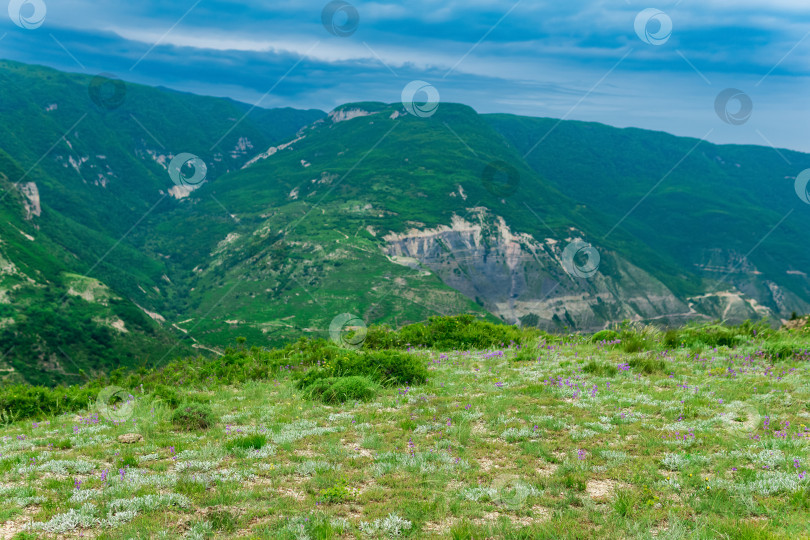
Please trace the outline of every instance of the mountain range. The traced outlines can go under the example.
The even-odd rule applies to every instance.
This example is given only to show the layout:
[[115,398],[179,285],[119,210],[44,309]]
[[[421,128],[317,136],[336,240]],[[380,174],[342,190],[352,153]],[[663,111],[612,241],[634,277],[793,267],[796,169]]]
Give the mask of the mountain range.
[[767,147],[722,145],[638,129],[619,129],[601,124],[478,112],[461,104],[441,103],[427,118],[409,114],[403,104],[352,103],[330,111],[258,108],[226,99],[199,96],[10,62],[0,62],[0,369],[3,379],[43,384],[72,383],[115,368],[145,368],[200,351],[217,352],[240,336],[255,346],[269,346],[304,336],[328,338],[331,321],[347,312],[370,324],[398,326],[440,314],[472,313],[488,319],[558,331],[598,330],[625,320],[666,324],[718,319],[728,322],[767,318],[775,324],[796,312],[810,312],[810,253],[805,243],[810,225],[810,208],[795,195],[794,182],[799,172],[810,167],[810,155]]

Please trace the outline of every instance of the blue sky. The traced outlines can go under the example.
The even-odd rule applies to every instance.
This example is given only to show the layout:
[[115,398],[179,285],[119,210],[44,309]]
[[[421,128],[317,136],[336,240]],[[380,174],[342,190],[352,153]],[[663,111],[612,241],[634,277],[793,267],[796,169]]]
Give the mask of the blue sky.
[[[351,1],[360,18],[355,32],[345,38],[330,34],[320,20],[326,1],[290,0],[225,2],[216,0],[139,0],[135,2],[101,2],[85,0],[41,0],[47,9],[43,24],[35,29],[21,29],[5,16],[0,24],[0,57],[91,74],[110,72],[125,80],[257,103],[264,107],[331,108],[352,101],[399,101],[403,87],[415,78],[435,85],[444,101],[466,103],[479,111],[596,121],[666,131],[722,143],[747,143],[810,151],[806,126],[810,121],[810,4],[805,0],[689,0],[657,2],[618,0],[547,1],[543,0],[471,0]],[[738,88],[754,105],[749,119],[737,126],[722,121],[716,112],[715,99],[726,88]],[[638,13],[648,8],[659,9],[672,23],[672,33],[662,45],[646,44],[633,27]],[[660,28],[657,18],[642,27],[654,35]],[[33,17],[34,5],[23,5],[23,17]],[[727,111],[733,116],[740,104],[732,100]]]

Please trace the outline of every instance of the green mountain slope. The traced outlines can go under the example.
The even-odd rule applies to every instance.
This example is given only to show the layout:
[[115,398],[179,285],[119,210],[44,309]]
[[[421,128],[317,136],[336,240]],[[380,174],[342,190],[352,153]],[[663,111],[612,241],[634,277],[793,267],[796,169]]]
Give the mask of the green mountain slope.
[[[127,84],[125,101],[112,111],[92,102],[90,91],[94,78],[8,62],[0,62],[0,209],[5,218],[0,237],[0,255],[8,264],[3,276],[2,327],[0,355],[10,377],[36,382],[75,381],[79,370],[92,371],[161,360],[182,333],[172,336],[145,313],[164,323],[159,313],[175,293],[166,278],[167,267],[160,257],[133,243],[135,232],[147,217],[171,212],[177,201],[169,194],[174,185],[166,170],[170,158],[181,152],[197,153],[207,161],[209,181],[240,167],[253,155],[252,146],[264,147],[289,136],[324,114],[318,111],[253,109],[240,103]],[[87,289],[104,291],[104,300],[94,301]],[[187,343],[173,349],[178,355],[191,350]]]
[[[136,367],[148,358],[157,358],[176,341],[133,303],[97,280],[72,273],[77,264],[74,254],[39,230],[29,217],[30,205],[8,179],[22,172],[4,151],[0,151],[0,249],[0,376],[4,381],[49,384],[56,382],[84,383],[89,377],[120,367]],[[183,344],[179,351],[185,353],[192,350]],[[48,216],[58,223],[58,216]]]
[[[810,222],[810,209],[795,196],[794,176],[810,166],[810,156],[801,153],[754,146],[718,145],[637,129],[620,129],[598,124],[489,114],[486,119],[523,155],[542,139],[543,143],[530,153],[526,161],[533,169],[572,197],[622,223],[612,232],[627,231],[658,253],[667,253],[686,271],[693,271],[710,280],[722,280],[772,310],[777,316],[788,317],[792,311],[806,312],[810,307],[810,283],[805,272],[810,266],[810,252],[802,248]],[[656,273],[655,259],[642,263]],[[698,295],[699,291],[685,289],[678,293]],[[626,219],[621,219],[642,200]],[[718,291],[730,288],[719,284]]]
[[[169,253],[195,292],[181,312],[195,315],[187,324],[216,343],[259,329],[269,338],[289,339],[303,333],[324,335],[332,317],[344,312],[356,313],[368,322],[399,324],[439,313],[454,313],[461,309],[491,313],[510,322],[523,322],[551,328],[603,327],[608,321],[682,314],[689,309],[664,284],[613,247],[654,258],[657,254],[627,234],[617,234],[602,252],[602,272],[593,282],[567,276],[559,260],[567,240],[609,227],[610,218],[573,201],[520,161],[520,155],[478,114],[463,105],[443,104],[436,115],[427,120],[405,115],[400,105],[364,103],[343,106],[302,133],[282,149],[271,149],[244,170],[230,174],[194,192],[170,219],[156,226],[165,232],[185,228],[181,250],[171,234],[161,234],[160,253]],[[519,192],[510,198],[489,191],[481,175],[492,162],[514,163],[520,179]],[[681,276],[675,260],[659,256],[663,277],[683,288],[699,288],[696,276]]]
[[[128,84],[122,105],[105,108],[91,98],[92,78],[6,62],[0,64],[0,210],[5,218],[0,228],[0,353],[7,378],[44,382],[73,381],[87,372],[158,363],[196,348],[217,351],[240,335],[267,347],[302,336],[329,337],[330,323],[345,312],[371,323],[399,326],[438,314],[473,313],[480,317],[554,330],[595,330],[626,319],[672,324],[694,319],[786,318],[793,311],[810,312],[809,253],[800,248],[810,215],[792,191],[793,176],[810,165],[810,156],[766,148],[722,146],[640,130],[621,130],[602,125],[500,115],[480,115],[467,106],[443,103],[429,119],[410,116],[400,104],[362,103],[343,105],[328,115],[319,111],[265,110],[230,101]],[[174,184],[166,168],[181,153],[197,154],[207,166],[206,182],[191,187]],[[580,270],[596,260],[568,254],[581,243],[591,244],[599,265],[584,275]]]

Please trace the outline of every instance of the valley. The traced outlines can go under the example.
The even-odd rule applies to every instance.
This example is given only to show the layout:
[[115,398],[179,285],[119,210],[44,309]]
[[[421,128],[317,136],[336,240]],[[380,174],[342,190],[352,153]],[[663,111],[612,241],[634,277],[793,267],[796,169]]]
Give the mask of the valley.
[[[354,103],[330,111],[263,110],[232,101],[126,84],[123,105],[100,108],[87,93],[94,79],[5,61],[0,66],[4,94],[0,111],[0,329],[3,377],[10,382],[76,383],[113,368],[159,366],[173,357],[203,351],[219,354],[240,335],[256,345],[276,346],[302,337],[324,337],[334,316],[349,311],[370,324],[402,325],[435,316],[468,313],[490,320],[560,332],[602,330],[627,320],[675,326],[691,321],[768,320],[773,326],[810,309],[807,250],[798,249],[810,215],[792,188],[796,173],[810,166],[810,156],[785,150],[790,166],[770,148],[715,145],[662,133],[579,122],[478,113],[469,107],[445,102],[429,119],[408,115],[400,104]],[[173,158],[188,154],[205,164],[204,181],[188,185],[191,170],[169,171]],[[575,270],[591,260],[570,258],[566,248],[579,242],[598,256],[598,265],[585,277]],[[91,334],[106,345],[95,350],[85,339]]]

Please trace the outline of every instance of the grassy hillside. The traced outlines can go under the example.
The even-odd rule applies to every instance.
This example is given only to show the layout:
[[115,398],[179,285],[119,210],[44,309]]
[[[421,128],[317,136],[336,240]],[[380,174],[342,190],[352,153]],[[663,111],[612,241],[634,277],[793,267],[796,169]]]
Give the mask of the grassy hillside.
[[[412,537],[417,538],[594,538],[804,537],[810,498],[807,364],[810,336],[804,329],[774,331],[762,325],[684,327],[664,333],[651,327],[629,325],[592,336],[556,336],[463,318],[434,319],[395,331],[372,326],[361,349],[347,349],[321,341],[302,341],[277,350],[262,350],[241,341],[220,359],[184,359],[159,370],[115,374],[82,388],[55,390],[19,388],[0,391],[3,425],[0,468],[5,505],[0,516],[4,534],[19,539],[39,537],[336,538]],[[25,411],[28,420],[13,420],[14,411]]]

